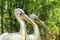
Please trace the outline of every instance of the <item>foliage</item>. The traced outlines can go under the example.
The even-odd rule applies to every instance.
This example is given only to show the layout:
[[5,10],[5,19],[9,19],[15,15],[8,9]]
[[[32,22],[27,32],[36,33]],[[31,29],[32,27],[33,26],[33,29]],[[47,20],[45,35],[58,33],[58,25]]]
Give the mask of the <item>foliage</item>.
[[[1,33],[6,32],[14,32],[19,31],[19,26],[20,26],[16,19],[14,15],[14,9],[17,8],[22,8],[25,12],[28,16],[29,15],[33,13],[35,14],[46,24],[53,34],[58,35],[59,35],[60,23],[60,0],[0,0],[0,33],[3,32]],[[27,28],[32,30],[30,26],[28,24],[29,28],[27,26]]]

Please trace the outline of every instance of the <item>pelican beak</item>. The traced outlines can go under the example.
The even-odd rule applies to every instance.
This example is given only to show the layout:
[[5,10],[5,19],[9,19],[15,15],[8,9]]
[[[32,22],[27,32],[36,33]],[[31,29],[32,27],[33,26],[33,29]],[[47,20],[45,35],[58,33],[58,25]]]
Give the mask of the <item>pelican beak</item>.
[[40,25],[45,29],[47,30],[47,33],[48,31],[50,35],[50,30],[49,29],[41,20],[37,18],[36,20],[35,18],[35,22]]
[[40,25],[45,29],[46,29],[49,35],[53,37],[51,38],[54,38],[53,34],[51,34],[51,31],[49,29],[40,19],[36,18],[35,18],[34,22],[35,22]]
[[20,16],[20,18],[25,20],[26,21],[31,24],[33,24],[31,19],[25,14],[24,14]]
[[43,27],[47,27],[46,26],[40,19],[36,18],[35,17],[34,22],[35,22]]

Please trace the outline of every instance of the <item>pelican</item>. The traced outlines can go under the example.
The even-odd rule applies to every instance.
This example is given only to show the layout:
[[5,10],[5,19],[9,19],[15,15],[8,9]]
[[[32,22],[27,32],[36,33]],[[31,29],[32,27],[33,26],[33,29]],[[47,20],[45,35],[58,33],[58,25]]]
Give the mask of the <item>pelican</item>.
[[[40,35],[38,27],[36,24],[37,23],[32,22],[34,21],[30,19],[25,13],[21,13],[20,16],[21,19],[23,19],[32,25],[34,29],[34,34],[33,34],[28,35],[27,33],[26,38],[28,40],[40,40]],[[22,10],[22,12],[23,12],[23,11]]]
[[[5,36],[1,37],[0,36],[0,40],[26,40],[25,36],[26,38],[26,28],[25,30],[26,26],[24,20],[20,18],[20,15],[25,13],[24,12],[22,9],[17,8],[16,10],[15,8],[15,13],[14,13],[16,18],[20,25],[20,27],[21,27],[19,32],[17,33],[9,33],[11,34],[7,33],[5,34],[6,33],[2,34]],[[8,35],[8,36],[7,37],[7,35]]]
[[38,17],[39,16],[34,15],[36,14],[31,14],[30,17],[33,21],[41,26],[43,27],[41,28],[44,28],[50,36],[52,36],[53,39],[53,35],[49,29]]
[[[34,34],[30,34],[30,35],[27,34],[27,35],[25,35],[26,36],[26,40],[40,40],[40,33],[39,32],[38,26],[36,25],[36,23],[33,22],[33,20],[32,20],[23,12],[23,9],[22,12],[20,10],[18,10],[19,12],[16,12],[20,14],[20,17],[19,18],[21,18],[23,20],[27,21],[28,23],[30,23],[33,27],[34,28]],[[20,13],[19,12],[20,12]],[[17,18],[17,17],[16,18]]]
[[[19,10],[17,10],[17,12],[14,12],[18,14],[14,16],[17,16],[16,18],[18,18],[19,20],[18,20],[19,22],[22,23],[20,22],[20,19],[24,21],[24,20],[26,21],[29,23],[34,27],[34,34],[30,34],[30,35],[27,34],[26,36],[26,32],[24,32],[24,37],[23,38],[26,38],[26,40],[40,40],[40,34],[38,29],[38,26],[36,25],[36,23],[33,22],[34,21],[29,18],[24,12],[23,10],[20,9]],[[21,26],[23,25],[21,24]],[[14,40],[13,37],[12,38]],[[19,18],[21,18],[19,19]],[[18,16],[17,15],[18,15]],[[22,29],[22,28],[21,28]],[[21,33],[22,34],[22,33]],[[20,36],[20,35],[19,35]],[[11,38],[10,38],[11,39]],[[16,40],[17,40],[17,39]]]
[[19,34],[15,34],[9,37],[10,40],[26,40],[26,26],[23,18],[22,17],[24,16],[21,16],[25,13],[24,12],[22,9],[18,8],[16,10],[15,8],[15,13],[14,13],[16,18],[19,23],[21,28],[20,29],[20,33]]

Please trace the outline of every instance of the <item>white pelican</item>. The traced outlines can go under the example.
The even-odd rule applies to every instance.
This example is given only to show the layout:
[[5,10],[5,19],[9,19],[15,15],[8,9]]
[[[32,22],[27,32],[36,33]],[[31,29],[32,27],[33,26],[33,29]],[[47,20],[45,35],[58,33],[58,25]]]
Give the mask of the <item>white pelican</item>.
[[53,39],[54,37],[49,28],[39,19],[37,15],[33,14],[31,14],[30,17],[33,21],[41,26],[43,27],[41,28],[44,28],[50,36],[52,36]]
[[17,33],[12,33],[8,34],[10,33],[5,33],[0,36],[0,40],[26,40],[25,36],[26,38],[26,26],[24,20],[20,18],[21,14],[24,14],[24,11],[21,9],[17,8],[16,10],[15,8],[15,13],[14,13],[17,20],[20,24],[20,28],[21,27],[19,32]]
[[[26,15],[23,10],[22,11],[20,11],[21,9],[17,10],[18,12],[15,12],[15,13],[19,13],[16,16],[19,15],[20,17],[18,17],[18,18],[20,18],[21,20],[26,21],[31,24],[33,27],[34,28],[34,34],[30,34],[30,35],[27,34],[27,35],[24,36],[26,38],[26,40],[40,40],[40,33],[39,32],[38,26],[34,23],[34,21],[30,19],[27,15]],[[19,19],[18,21],[20,21]],[[24,32],[26,34],[26,32]],[[19,14],[20,14],[20,15]],[[17,18],[17,17],[16,17]],[[13,38],[13,37],[12,38]]]
[[[40,33],[39,32],[38,26],[34,22],[33,20],[30,19],[23,11],[22,12],[18,10],[19,12],[16,12],[20,14],[20,17],[23,20],[27,21],[29,23],[33,26],[34,29],[34,33],[29,35],[27,34],[27,35],[25,35],[26,36],[26,40],[40,40]],[[20,13],[19,12],[20,12]],[[17,17],[16,18],[17,18]]]

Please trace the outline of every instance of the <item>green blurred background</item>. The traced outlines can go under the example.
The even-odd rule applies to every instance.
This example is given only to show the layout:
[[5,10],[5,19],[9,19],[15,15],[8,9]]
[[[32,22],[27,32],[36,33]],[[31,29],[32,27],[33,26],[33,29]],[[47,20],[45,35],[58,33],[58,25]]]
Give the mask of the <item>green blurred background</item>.
[[[33,13],[36,14],[40,18],[40,20],[42,20],[48,27],[55,36],[56,38],[55,39],[52,39],[49,37],[50,39],[49,40],[55,40],[56,39],[56,40],[60,40],[59,38],[60,37],[59,30],[60,30],[60,0],[0,0],[0,34],[7,32],[12,33],[12,32],[18,32],[20,27],[19,23],[17,21],[14,15],[14,11],[16,8],[22,8],[28,16]],[[41,33],[41,35],[43,35],[42,38],[46,38],[44,40],[46,40],[48,37],[46,32],[46,30],[42,29],[41,27],[38,28],[40,29],[40,33]],[[31,25],[28,24],[27,26],[27,32],[29,30],[31,31],[29,33],[32,33],[33,31],[32,27],[30,27]],[[43,39],[42,40],[43,40]]]

